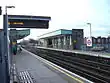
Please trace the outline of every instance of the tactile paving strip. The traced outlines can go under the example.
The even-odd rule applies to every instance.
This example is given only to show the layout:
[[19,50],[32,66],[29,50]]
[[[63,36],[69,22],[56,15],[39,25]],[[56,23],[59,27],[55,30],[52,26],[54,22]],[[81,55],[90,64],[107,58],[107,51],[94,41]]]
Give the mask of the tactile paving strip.
[[33,83],[33,81],[28,71],[21,71],[18,76],[19,76],[19,79],[20,83]]

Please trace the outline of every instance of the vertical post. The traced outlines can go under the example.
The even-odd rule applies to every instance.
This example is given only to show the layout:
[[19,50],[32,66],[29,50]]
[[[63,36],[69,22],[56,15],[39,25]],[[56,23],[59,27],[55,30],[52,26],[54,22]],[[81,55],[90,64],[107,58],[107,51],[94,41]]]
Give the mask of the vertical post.
[[66,43],[66,37],[64,35],[64,46]]
[[90,25],[90,37],[92,38],[91,26],[91,22]]
[[92,38],[91,26],[91,23],[87,23],[90,27],[90,38]]
[[[90,49],[92,46],[92,34],[91,27],[91,23],[87,23],[90,27],[90,37],[88,41],[87,39],[87,47],[88,45]],[[91,44],[88,44],[89,43]]]
[[70,37],[70,47],[72,45],[71,38],[71,34]]
[[9,70],[9,63],[10,65],[9,60],[9,52],[8,39],[8,20],[7,11],[7,7],[6,5],[5,10],[6,14],[4,15],[3,22],[4,26],[3,24],[4,28],[4,52],[5,50],[4,54],[5,58],[6,68],[5,67],[6,71],[6,83],[10,83],[10,77],[9,72],[10,68]]
[[66,47],[66,35],[64,35],[64,39],[63,42],[64,40],[63,49],[67,48]]
[[4,30],[0,31],[0,54],[1,58],[0,69],[0,83],[7,83],[7,79],[6,72],[7,74],[6,69],[6,62],[4,54],[5,53],[4,48],[4,31],[2,31]]
[[52,48],[54,48],[54,38],[52,38]]

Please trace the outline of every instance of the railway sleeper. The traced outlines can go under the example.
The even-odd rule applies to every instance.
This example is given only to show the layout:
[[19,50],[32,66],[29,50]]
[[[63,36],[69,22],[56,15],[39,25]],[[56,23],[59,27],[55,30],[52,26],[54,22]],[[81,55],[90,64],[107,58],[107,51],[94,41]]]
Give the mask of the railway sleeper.
[[[92,61],[79,58],[71,56],[62,55],[58,55],[58,53],[53,53],[49,52],[47,53],[53,56],[56,56],[66,58],[71,59],[69,60],[74,59],[75,60],[80,59],[81,63],[83,61],[88,62],[88,64],[95,66],[99,68],[99,64],[102,70],[102,67],[103,69],[110,70],[110,65],[105,64],[97,62],[93,61],[95,62]],[[94,65],[90,63],[94,63],[98,65]],[[104,66],[105,67],[103,67],[103,66]]]
[[77,60],[81,62],[81,63],[85,63],[92,66],[106,70],[110,71],[110,65],[104,64],[98,62],[87,60],[82,59],[74,57],[73,58],[69,57],[66,57],[67,59],[77,61]]
[[[52,54],[46,53],[47,54],[50,56],[50,55],[53,56]],[[47,56],[46,58],[48,59],[50,57]],[[108,82],[110,79],[107,79]],[[63,61],[62,65],[64,63]],[[100,77],[103,78],[103,76]],[[106,79],[105,77],[104,80]],[[45,52],[44,51],[44,53],[45,53]],[[64,57],[63,58],[64,60]],[[53,61],[53,58],[52,59]],[[57,64],[58,64],[58,63],[57,62]],[[70,63],[69,62],[69,64],[70,64]],[[88,72],[89,72],[89,71],[88,70]],[[96,74],[96,73],[95,72],[95,74]],[[97,77],[97,79],[98,79],[98,78]]]
[[96,71],[94,72],[104,75],[110,76],[110,72],[106,70],[98,68],[88,65],[85,63],[86,64],[80,63],[80,60],[79,62],[77,61],[72,60],[72,61],[64,58],[56,57],[55,58],[71,63],[73,63],[73,64],[82,66],[83,68],[92,69],[92,71]]
[[[104,83],[104,82],[107,82],[110,81],[110,79],[107,78],[105,78],[102,76],[100,78],[97,74],[94,73],[94,74],[89,71],[87,71],[87,70],[77,67],[76,65],[73,66],[72,63],[70,67],[70,64],[67,63],[63,61],[60,61],[56,59],[51,58],[51,59],[48,60],[51,60],[53,62],[54,61],[57,64],[61,66],[62,65],[65,68],[66,65],[68,68],[69,71],[71,67],[71,71],[78,70],[83,72],[83,74],[86,73],[86,76],[89,75],[92,75],[88,77],[92,77],[95,80],[95,82],[98,80],[98,82],[103,82]],[[50,58],[50,57],[47,57]],[[87,78],[87,77],[86,77]],[[94,78],[93,77],[94,77]],[[92,81],[93,81],[93,80]]]
[[110,65],[105,64],[93,61],[82,59],[76,57],[68,56],[58,56],[61,57],[71,60],[77,61],[77,60],[81,62],[81,63],[85,63],[92,66],[100,68],[98,67],[102,68],[100,69],[109,70],[110,72]]
[[80,61],[73,61],[65,59],[64,60],[64,61],[75,64],[76,65],[81,65],[79,66],[85,68],[89,69],[93,69],[91,70],[97,72],[95,73],[103,74],[109,76],[110,76],[110,72],[106,70],[92,66],[85,63],[81,63]]
[[[54,56],[54,58],[60,59],[61,61],[61,59],[67,61],[65,62],[69,62],[72,63],[76,65],[80,65],[80,68],[82,65],[82,68],[86,68],[86,70],[92,70],[92,72],[94,72],[100,75],[104,75],[105,76],[106,75],[110,76],[110,72],[105,70],[100,69],[92,67],[92,66],[80,63],[72,61],[62,58]],[[48,57],[48,56],[47,55],[47,57]],[[103,76],[101,76],[101,77],[102,77]],[[108,76],[106,76],[106,77],[107,77]]]

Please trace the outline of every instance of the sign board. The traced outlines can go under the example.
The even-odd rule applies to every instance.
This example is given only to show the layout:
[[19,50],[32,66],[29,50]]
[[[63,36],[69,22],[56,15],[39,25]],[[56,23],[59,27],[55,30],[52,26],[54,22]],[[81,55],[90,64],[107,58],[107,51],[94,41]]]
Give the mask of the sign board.
[[8,20],[9,28],[33,28],[44,29],[48,29],[49,25],[49,22],[51,18],[50,17],[40,16],[33,16],[19,15],[8,15]]
[[86,40],[86,45],[91,47],[92,45],[92,38],[90,37],[89,36]]

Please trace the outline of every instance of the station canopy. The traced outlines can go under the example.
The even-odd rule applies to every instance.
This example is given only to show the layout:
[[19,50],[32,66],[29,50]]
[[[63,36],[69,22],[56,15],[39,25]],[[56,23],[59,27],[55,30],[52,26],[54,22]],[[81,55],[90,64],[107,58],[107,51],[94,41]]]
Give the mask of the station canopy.
[[17,39],[18,40],[28,36],[29,34],[30,36],[30,29],[17,30],[15,29],[10,29],[10,38]]

